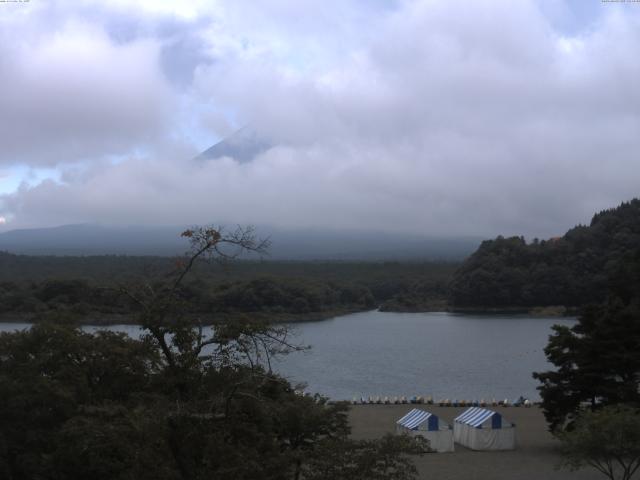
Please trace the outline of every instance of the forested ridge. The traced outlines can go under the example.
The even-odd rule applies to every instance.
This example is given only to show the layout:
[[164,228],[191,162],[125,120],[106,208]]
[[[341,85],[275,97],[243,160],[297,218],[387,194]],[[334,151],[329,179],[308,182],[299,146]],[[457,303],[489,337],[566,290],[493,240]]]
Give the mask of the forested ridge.
[[[231,265],[213,265],[203,262],[196,265],[190,278],[181,287],[181,294],[188,307],[188,313],[212,323],[218,319],[248,315],[270,321],[284,321],[320,319],[335,315],[379,307],[393,311],[405,311],[444,308],[448,283],[457,264],[444,262],[297,262],[271,261],[236,261]],[[66,257],[16,255],[0,252],[0,318],[7,320],[39,320],[70,313],[80,322],[105,323],[129,321],[136,312],[136,307],[127,296],[120,293],[123,286],[145,283],[152,287],[177,265],[180,259],[163,257],[111,256]]]
[[[462,265],[449,262],[364,262],[236,261],[229,267],[199,263],[194,266],[192,277],[181,286],[181,295],[188,301],[189,313],[211,321],[221,317],[252,315],[268,321],[283,321],[320,319],[345,313],[376,308],[387,311],[413,311],[483,309],[514,309],[529,310],[536,307],[562,306],[574,311],[587,304],[603,302],[612,275],[640,250],[640,200],[636,199],[596,214],[588,226],[578,225],[561,237],[527,242],[523,237],[501,237],[486,241]],[[0,320],[40,319],[61,314],[73,314],[79,320],[99,323],[127,321],[136,311],[130,300],[119,292],[124,286],[147,282],[151,287],[176,266],[177,258],[145,256],[27,256],[0,252]]]
[[608,283],[613,275],[640,252],[640,200],[634,199],[619,206],[595,214],[589,225],[578,225],[561,237],[544,240],[535,239],[529,243],[522,237],[499,238],[483,242],[477,251],[468,258],[455,273],[449,289],[449,303],[454,308],[471,308],[540,307],[558,305],[569,307],[580,307],[590,303],[601,303],[606,296]]

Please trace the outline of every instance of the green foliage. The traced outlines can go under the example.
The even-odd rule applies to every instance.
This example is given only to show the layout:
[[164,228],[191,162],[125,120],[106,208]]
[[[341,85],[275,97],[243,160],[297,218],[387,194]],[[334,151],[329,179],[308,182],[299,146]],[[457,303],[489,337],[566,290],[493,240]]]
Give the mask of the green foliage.
[[581,413],[572,430],[564,432],[559,435],[563,448],[564,460],[562,465],[574,470],[587,465],[596,469],[612,480],[630,480],[640,466],[640,410],[622,405],[609,406],[595,412],[586,411]]
[[91,335],[67,326],[41,325],[26,331],[0,335],[0,407],[1,443],[5,447],[1,457],[5,466],[13,475],[7,478],[31,478],[44,474],[52,469],[57,445],[61,445],[59,436],[63,428],[68,428],[70,421],[87,414],[86,408],[92,405],[117,404],[127,406],[137,402],[136,398],[149,394],[153,377],[159,366],[160,357],[148,344],[132,340],[121,334],[106,332]]
[[82,478],[180,479],[189,478],[277,479],[296,478],[304,470],[306,478],[328,478],[316,473],[320,460],[333,451],[335,463],[340,452],[351,452],[344,460],[349,464],[332,466],[350,472],[354,461],[364,478],[413,478],[414,469],[406,454],[415,450],[404,444],[394,444],[389,441],[360,443],[349,440],[345,404],[328,405],[322,397],[304,397],[296,394],[287,382],[255,364],[251,366],[233,359],[235,353],[230,335],[221,336],[213,352],[188,363],[185,354],[171,366],[149,340],[134,340],[112,333],[87,334],[71,326],[40,324],[28,331],[0,335],[0,471],[11,480],[35,478],[69,479]]
[[640,249],[640,199],[635,199],[614,209],[603,211],[594,216],[589,227],[578,226],[568,231],[563,237],[542,241],[535,240],[527,245],[523,237],[499,238],[492,241],[485,241],[475,253],[467,259],[453,277],[449,298],[454,307],[529,307],[559,305],[578,307],[605,300],[609,278],[624,264],[624,258]]
[[308,280],[302,281],[291,279],[279,279],[271,277],[264,277],[242,282],[223,285],[210,297],[211,309],[221,312],[253,312],[257,311],[279,313],[283,312],[302,313],[315,312],[343,307],[349,307],[357,309],[373,308],[375,302],[371,293],[366,287],[355,285],[339,285],[332,282],[326,283],[312,281]]
[[[190,276],[181,283],[180,294],[184,302],[184,313],[211,322],[217,317],[237,318],[249,313],[265,320],[288,321],[297,319],[320,318],[356,311],[371,309],[381,304],[384,311],[415,311],[445,308],[448,281],[457,265],[445,263],[422,263],[274,262],[235,261],[232,269],[225,265],[213,265],[198,259],[191,270]],[[128,298],[119,294],[120,287],[146,284],[152,287],[162,284],[167,272],[177,269],[176,260],[167,258],[110,256],[90,257],[31,257],[0,253],[0,316],[13,320],[37,321],[58,313],[75,315],[81,321],[96,323],[128,322],[138,311],[137,305]]]
[[[271,357],[299,348],[289,343],[286,328],[253,322],[218,323],[210,336],[184,316],[184,308],[190,304],[181,285],[200,257],[226,257],[233,248],[258,250],[259,246],[247,229],[228,234],[214,229],[199,229],[185,232],[192,243],[192,254],[161,282],[147,283],[121,289],[138,313],[143,332],[139,340],[110,332],[86,333],[66,322],[36,324],[28,331],[0,334],[0,475],[9,480],[45,479],[68,480],[81,478],[104,479],[196,479],[215,478],[241,480],[319,478],[386,478],[402,480],[415,478],[415,469],[406,455],[418,452],[414,444],[386,438],[379,441],[359,442],[350,441],[345,404],[329,405],[324,397],[299,396],[287,381],[270,370]],[[79,284],[63,282],[47,289],[47,298],[57,298]],[[333,459],[332,468],[342,476],[323,477],[322,464],[330,454]],[[359,477],[349,477],[356,467]]]
[[608,299],[603,305],[587,307],[574,327],[556,326],[545,351],[548,359],[558,370],[534,373],[534,377],[543,382],[539,388],[546,417],[552,429],[562,428],[573,420],[583,402],[587,402],[594,409],[602,405],[625,403],[640,406],[640,308],[640,255],[625,258],[620,270],[613,275]]
[[384,301],[380,307],[380,311],[407,312],[415,312],[439,310],[447,310],[447,303],[448,283],[445,279],[431,278],[422,278],[402,286],[400,291],[392,296],[388,300]]

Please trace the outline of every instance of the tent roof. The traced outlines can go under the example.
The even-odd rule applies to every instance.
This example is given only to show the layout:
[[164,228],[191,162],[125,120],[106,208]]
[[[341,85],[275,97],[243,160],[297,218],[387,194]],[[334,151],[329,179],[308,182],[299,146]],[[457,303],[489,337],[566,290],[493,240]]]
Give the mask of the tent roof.
[[473,427],[477,427],[481,425],[488,419],[495,415],[499,415],[497,412],[490,410],[478,407],[473,407],[468,409],[460,415],[453,420],[456,422],[463,423],[469,425]]
[[420,425],[426,421],[432,416],[438,418],[429,412],[424,411],[419,409],[413,409],[395,423],[410,429],[415,428]]

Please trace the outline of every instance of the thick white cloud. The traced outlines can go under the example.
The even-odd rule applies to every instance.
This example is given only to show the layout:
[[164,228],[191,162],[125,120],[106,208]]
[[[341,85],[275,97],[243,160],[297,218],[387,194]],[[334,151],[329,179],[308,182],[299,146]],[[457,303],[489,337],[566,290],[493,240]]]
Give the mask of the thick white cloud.
[[[10,216],[13,226],[96,221],[114,223],[198,223],[214,221],[403,231],[437,234],[520,234],[547,236],[561,233],[578,221],[587,221],[593,212],[639,194],[640,94],[632,81],[640,77],[640,10],[604,4],[582,29],[560,30],[542,1],[405,1],[383,6],[373,2],[341,1],[302,6],[300,2],[278,0],[270,3],[223,2],[182,12],[145,7],[124,20],[120,6],[98,23],[89,5],[58,33],[24,47],[32,54],[0,63],[21,67],[9,71],[28,81],[5,100],[23,126],[44,117],[38,142],[28,143],[20,134],[4,134],[8,145],[0,155],[7,164],[13,157],[32,164],[84,159],[82,166],[64,167],[62,180],[24,186],[14,194],[0,197],[0,214]],[[278,146],[244,166],[231,160],[195,163],[184,139],[223,134],[247,122]],[[113,152],[126,155],[116,165],[100,159]],[[83,101],[71,104],[53,98],[71,98],[76,90]],[[553,15],[567,18],[567,7]]]
[[172,94],[158,67],[159,44],[152,40],[142,40],[120,45],[113,42],[101,28],[91,24],[70,21],[60,25],[60,29],[23,39],[17,27],[0,35],[0,77],[2,81],[0,92],[0,163],[9,164],[49,165],[100,158],[107,155],[128,153],[130,149],[143,146],[166,134]]

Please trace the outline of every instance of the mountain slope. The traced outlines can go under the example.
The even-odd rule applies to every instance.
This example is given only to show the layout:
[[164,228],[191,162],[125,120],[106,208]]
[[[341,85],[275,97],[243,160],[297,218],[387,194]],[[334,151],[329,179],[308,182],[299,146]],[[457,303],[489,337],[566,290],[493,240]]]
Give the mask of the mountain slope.
[[[268,258],[284,260],[461,260],[471,253],[482,240],[477,237],[444,237],[410,236],[390,233],[300,229],[283,229],[257,225],[256,230],[259,236],[270,238],[272,243]],[[91,225],[69,225],[53,228],[15,230],[0,234],[0,249],[11,253],[35,255],[93,255],[112,254],[169,256],[183,253],[188,246],[179,234],[187,227],[175,226],[146,227],[142,226],[114,227]]]
[[232,158],[240,163],[247,163],[251,161],[258,155],[268,150],[272,145],[264,138],[259,135],[256,131],[249,127],[245,126],[231,135],[222,140],[200,154],[194,159],[204,161],[209,160],[213,160],[224,157]]

